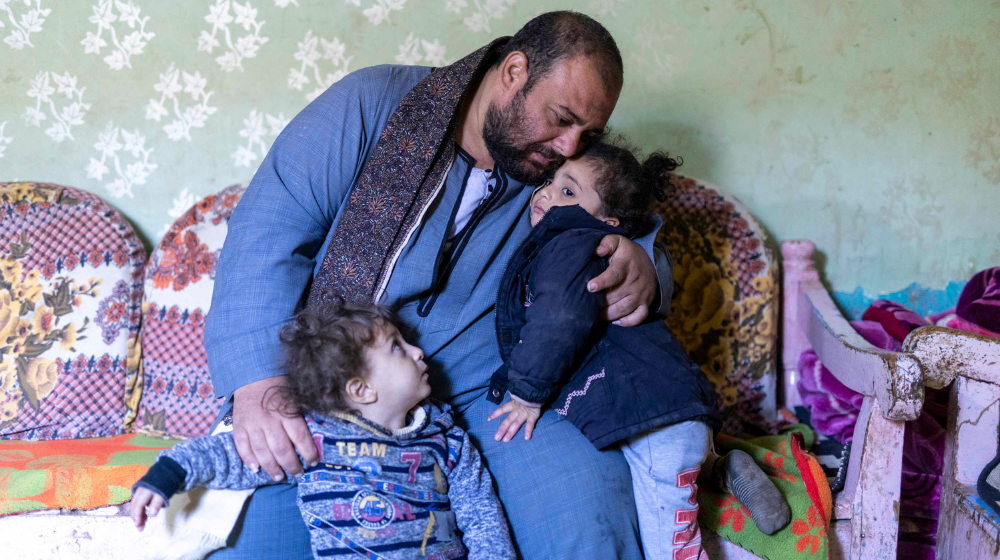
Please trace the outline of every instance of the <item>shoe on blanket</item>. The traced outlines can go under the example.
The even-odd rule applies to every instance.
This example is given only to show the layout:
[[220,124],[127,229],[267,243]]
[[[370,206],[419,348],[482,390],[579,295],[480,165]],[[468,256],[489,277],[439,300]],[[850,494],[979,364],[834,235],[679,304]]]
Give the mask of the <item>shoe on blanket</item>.
[[759,530],[766,535],[772,535],[790,522],[790,508],[777,488],[749,454],[739,450],[732,450],[714,464],[715,479],[722,490],[732,493],[749,511],[752,519]]
[[979,495],[982,499],[996,514],[1000,515],[1000,453],[995,458],[990,461],[979,475],[976,488]]

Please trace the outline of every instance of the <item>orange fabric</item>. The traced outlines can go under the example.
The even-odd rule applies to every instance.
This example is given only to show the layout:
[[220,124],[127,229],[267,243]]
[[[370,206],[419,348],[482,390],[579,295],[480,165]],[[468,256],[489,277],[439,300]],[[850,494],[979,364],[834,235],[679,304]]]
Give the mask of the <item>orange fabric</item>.
[[104,506],[121,504],[130,499],[130,488],[148,469],[162,449],[171,447],[180,440],[158,439],[140,435],[125,434],[113,437],[29,442],[14,440],[0,441],[0,515],[45,509],[92,509]]

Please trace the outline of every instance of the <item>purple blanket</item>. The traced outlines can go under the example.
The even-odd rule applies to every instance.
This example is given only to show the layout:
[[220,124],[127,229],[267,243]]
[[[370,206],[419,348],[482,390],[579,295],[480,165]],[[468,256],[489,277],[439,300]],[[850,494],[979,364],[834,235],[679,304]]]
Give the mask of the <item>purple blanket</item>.
[[[905,423],[901,511],[899,544],[896,557],[908,560],[933,560],[940,494],[940,474],[942,469],[947,408],[947,388],[939,391],[927,388],[924,407],[918,419]],[[863,397],[840,383],[819,360],[813,350],[807,350],[800,356],[798,389],[805,405],[810,409],[813,428],[844,443],[851,441]],[[934,324],[997,337],[1000,332],[1000,266],[976,274],[964,288],[955,309],[932,317]],[[901,305],[880,299],[872,304],[859,321],[851,322],[852,326],[871,344],[884,350],[899,351],[903,340],[910,331],[932,323]]]

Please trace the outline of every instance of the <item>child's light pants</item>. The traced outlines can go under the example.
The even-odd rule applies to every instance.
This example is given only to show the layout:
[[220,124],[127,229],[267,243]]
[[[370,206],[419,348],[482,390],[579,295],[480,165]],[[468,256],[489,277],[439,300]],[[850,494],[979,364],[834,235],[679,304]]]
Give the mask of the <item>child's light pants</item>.
[[711,428],[699,421],[687,421],[647,431],[628,438],[621,443],[621,448],[630,467],[643,549],[646,560],[708,560],[701,547],[701,536],[698,524],[697,480],[701,467],[713,445]]

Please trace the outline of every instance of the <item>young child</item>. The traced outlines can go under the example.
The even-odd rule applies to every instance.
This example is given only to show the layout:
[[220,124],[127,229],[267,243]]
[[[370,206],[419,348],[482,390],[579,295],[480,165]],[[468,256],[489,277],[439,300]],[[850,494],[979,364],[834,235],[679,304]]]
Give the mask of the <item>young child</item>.
[[650,200],[669,183],[669,174],[678,164],[660,152],[640,164],[629,149],[600,140],[559,168],[553,179],[535,192],[530,203],[531,234],[509,263],[501,282],[496,309],[498,334],[504,365],[493,376],[487,399],[498,404],[508,391],[512,399],[493,412],[489,420],[507,414],[494,439],[510,441],[523,425],[528,440],[544,407],[550,407],[578,427],[599,450],[618,441],[631,469],[645,558],[699,558],[700,539],[697,523],[696,480],[707,457],[715,462],[704,468],[724,491],[732,491],[749,510],[759,529],[769,535],[788,522],[790,511],[777,489],[746,452],[734,452],[716,461],[711,440],[721,424],[714,388],[667,329],[661,317],[652,317],[643,325],[624,328],[599,320],[604,296],[588,291],[588,283],[606,268],[606,261],[592,255],[604,236],[613,233],[634,237],[651,229]]
[[[501,506],[493,491],[492,479],[466,433],[455,425],[449,406],[428,400],[431,390],[422,351],[404,341],[390,313],[381,307],[344,305],[319,313],[306,310],[280,332],[286,353],[283,371],[288,375],[288,391],[277,399],[280,410],[303,413],[322,457],[299,478],[285,476],[286,482],[297,485],[297,505],[310,532],[313,555],[319,557],[355,552],[369,558],[442,558],[515,559],[515,555]],[[180,442],[172,449],[162,452],[147,474],[133,488],[131,516],[139,529],[164,506],[172,495],[205,485],[211,488],[244,489],[279,483],[257,468],[242,464],[230,432]]]

